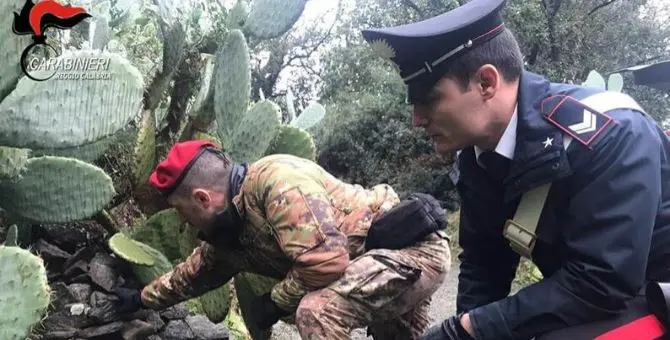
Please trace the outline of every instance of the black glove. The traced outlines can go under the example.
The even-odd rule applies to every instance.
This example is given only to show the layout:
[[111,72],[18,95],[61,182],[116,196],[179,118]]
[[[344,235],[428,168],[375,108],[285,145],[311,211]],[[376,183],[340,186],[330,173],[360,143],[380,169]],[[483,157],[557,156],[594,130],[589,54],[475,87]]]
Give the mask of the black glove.
[[140,291],[134,289],[122,288],[117,288],[114,292],[118,299],[117,312],[122,313],[132,313],[138,310],[143,308],[144,306],[141,300],[141,295]]
[[272,301],[270,293],[266,293],[255,300],[252,304],[250,311],[252,322],[254,322],[259,329],[265,330],[271,327],[282,317],[290,315],[290,313],[280,308]]
[[432,327],[426,331],[421,339],[424,340],[474,340],[474,338],[468,334],[466,330],[462,326],[460,320],[461,315],[457,315],[449,318],[442,322],[442,324],[438,325]]

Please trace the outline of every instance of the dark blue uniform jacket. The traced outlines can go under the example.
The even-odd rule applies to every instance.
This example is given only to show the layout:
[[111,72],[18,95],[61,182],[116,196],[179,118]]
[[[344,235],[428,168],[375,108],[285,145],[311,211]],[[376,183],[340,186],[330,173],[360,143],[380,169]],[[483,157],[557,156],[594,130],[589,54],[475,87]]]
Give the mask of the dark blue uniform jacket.
[[[497,181],[477,165],[473,148],[463,149],[458,159],[459,179],[457,185],[462,200],[459,236],[462,249],[457,304],[458,312],[469,311],[478,339],[528,339],[545,332],[573,325],[615,316],[625,308],[627,300],[643,291],[644,284],[649,280],[669,280],[670,254],[670,142],[661,129],[651,118],[642,113],[628,109],[611,110],[599,116],[597,132],[588,144],[573,140],[566,152],[561,144],[567,132],[546,118],[553,112],[564,121],[583,116],[583,110],[574,105],[544,105],[542,100],[558,94],[580,99],[600,91],[573,85],[549,83],[545,78],[525,71],[521,80],[518,104],[518,123],[515,153],[509,174],[504,181]],[[549,182],[553,183],[537,228],[538,239],[533,254],[533,259],[545,278],[509,297],[511,282],[520,259],[503,236],[505,219],[512,218],[523,192]],[[546,137],[553,138],[553,146],[545,148]],[[612,118],[609,124],[603,124],[606,117]]]

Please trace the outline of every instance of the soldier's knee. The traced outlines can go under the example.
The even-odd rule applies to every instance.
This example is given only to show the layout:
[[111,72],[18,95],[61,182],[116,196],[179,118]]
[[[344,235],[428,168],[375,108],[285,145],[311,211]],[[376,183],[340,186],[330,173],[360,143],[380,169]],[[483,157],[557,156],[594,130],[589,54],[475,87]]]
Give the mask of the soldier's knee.
[[304,296],[299,304],[295,314],[295,324],[301,334],[310,332],[319,327],[319,317],[327,301],[325,296],[320,290],[315,292],[312,292]]

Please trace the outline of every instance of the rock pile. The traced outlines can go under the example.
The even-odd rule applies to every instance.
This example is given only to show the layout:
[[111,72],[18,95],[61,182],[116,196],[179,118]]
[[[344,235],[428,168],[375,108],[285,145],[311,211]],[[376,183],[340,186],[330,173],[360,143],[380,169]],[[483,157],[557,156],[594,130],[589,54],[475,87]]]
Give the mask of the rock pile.
[[32,249],[44,259],[52,292],[52,305],[32,339],[115,339],[134,340],[138,339],[159,340],[216,340],[229,338],[228,330],[222,324],[214,324],[205,315],[193,315],[186,307],[185,302],[161,311],[141,310],[125,316],[116,312],[115,306],[118,300],[113,292],[117,287],[132,288],[139,288],[130,269],[124,261],[116,257],[104,247],[104,229],[94,226],[78,229],[65,226],[48,226],[40,229],[40,234],[33,236]]

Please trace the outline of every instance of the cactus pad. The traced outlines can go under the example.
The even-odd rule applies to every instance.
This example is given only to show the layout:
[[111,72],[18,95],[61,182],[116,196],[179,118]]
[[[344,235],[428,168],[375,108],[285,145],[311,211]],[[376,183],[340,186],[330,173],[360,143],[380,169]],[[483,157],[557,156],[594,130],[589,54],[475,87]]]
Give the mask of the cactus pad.
[[257,103],[247,112],[234,134],[231,147],[230,154],[233,159],[238,162],[252,162],[258,159],[264,155],[278,131],[281,120],[280,108],[274,103],[268,100]]
[[137,264],[133,264],[131,268],[136,277],[142,285],[148,285],[156,278],[172,270],[173,267],[169,260],[159,251],[145,244],[138,242],[137,245],[143,249],[148,254],[152,257],[155,263],[150,266]]
[[606,88],[606,82],[602,75],[598,72],[594,70],[591,70],[588,75],[587,78],[583,84],[582,82],[582,86],[591,87],[597,88],[605,90]]
[[[76,60],[78,64],[88,61],[104,62],[103,66],[98,66],[98,74],[109,75],[110,79],[101,79],[93,80],[83,76],[78,79],[60,80],[56,77],[43,81],[37,82],[25,77],[20,80],[15,88],[0,104],[0,144],[8,146],[36,149],[54,148],[58,149],[87,144],[113,134],[128,124],[132,118],[139,114],[143,99],[144,85],[140,72],[125,59],[116,54],[91,50],[66,51],[58,60]],[[95,75],[94,70],[83,74],[88,76]],[[67,74],[80,75],[81,71]]]
[[293,121],[296,117],[295,108],[295,99],[293,93],[290,88],[288,89],[287,90],[285,100],[286,100],[287,112],[289,117],[289,121]]
[[87,218],[102,210],[115,194],[115,190],[111,178],[101,169],[91,164],[74,159],[52,156],[44,156],[29,159],[26,164],[26,170],[20,180],[0,183],[0,207],[16,217],[29,221],[45,223],[63,223]]
[[40,156],[47,155],[63,157],[75,158],[85,162],[93,162],[103,155],[111,145],[118,142],[117,135],[111,135],[113,136],[104,137],[94,142],[89,144],[60,149],[49,149],[51,148],[43,149],[33,150],[33,156]]
[[229,145],[234,132],[248,108],[251,89],[251,78],[248,47],[244,36],[240,30],[233,30],[229,34],[223,47],[216,54],[216,69],[214,77],[214,108],[216,116],[219,137],[224,145]]
[[194,134],[194,139],[197,140],[207,140],[213,143],[214,144],[219,148],[223,148],[223,146],[219,139],[217,137],[207,133],[205,132],[199,131]]
[[251,313],[255,299],[269,291],[280,281],[276,279],[246,272],[243,272],[236,275],[233,279],[236,296],[239,303],[240,310],[246,325],[253,338],[265,338],[266,333],[264,330],[258,329],[255,325],[258,320],[253,320],[253,314]]
[[118,256],[134,264],[149,266],[152,266],[156,263],[154,258],[139,244],[141,243],[130,238],[123,233],[119,232],[112,236],[108,241],[109,248]]
[[177,261],[181,256],[180,247],[179,243],[181,238],[180,231],[182,224],[178,213],[176,209],[173,208],[160,211],[154,214],[141,225],[134,227],[128,236],[135,240],[146,244],[165,255],[171,262]]
[[140,123],[140,128],[137,134],[137,138],[135,144],[133,154],[133,166],[132,170],[133,174],[133,182],[136,187],[142,186],[150,176],[155,164],[156,156],[155,152],[156,144],[156,128],[154,111],[149,110],[145,110],[142,115],[142,119]]
[[206,55],[204,58],[204,66],[201,71],[201,79],[199,91],[194,101],[192,108],[189,112],[189,116],[198,116],[198,115],[210,113],[213,108],[213,96],[214,90],[213,81],[215,61],[214,57],[210,55]]
[[298,117],[291,122],[291,125],[304,129],[308,129],[315,125],[324,117],[326,112],[324,107],[320,104],[315,102],[311,104],[306,108],[302,112]]
[[316,156],[316,148],[311,135],[306,131],[297,127],[286,125],[281,125],[279,132],[273,141],[269,149],[267,154],[289,154],[311,160],[315,160]]
[[30,149],[23,149],[0,146],[0,181],[11,180],[18,180],[25,169],[30,153]]
[[20,65],[20,56],[23,50],[30,45],[31,41],[30,36],[25,35],[21,36],[14,34],[10,28],[12,27],[14,18],[12,14],[14,12],[20,13],[22,6],[24,2],[13,0],[0,1],[0,27],[5,28],[0,31],[0,46],[3,46],[0,50],[0,101],[11,92],[19,79],[23,75]]
[[238,0],[236,4],[230,11],[228,18],[229,29],[239,29],[243,27],[248,17],[249,13],[249,6],[245,0]]
[[218,323],[224,320],[229,312],[230,304],[230,287],[227,283],[221,286],[204,294],[199,297],[202,309],[209,319],[214,323]]
[[307,1],[305,0],[253,0],[250,7],[249,14],[244,26],[245,33],[249,34],[261,39],[269,39],[277,37],[283,34],[291,28],[300,17]]
[[622,75],[619,73],[615,73],[610,75],[609,76],[607,82],[607,90],[609,91],[618,92],[622,92],[624,84],[624,80]]
[[27,339],[32,327],[41,320],[50,302],[50,290],[47,279],[46,270],[41,258],[20,247],[12,247],[0,246],[0,288],[0,307],[4,312],[0,314],[0,339],[7,340],[22,340]]
[[7,235],[4,242],[4,246],[17,246],[18,244],[18,227],[14,224],[15,225],[11,225],[7,231]]

